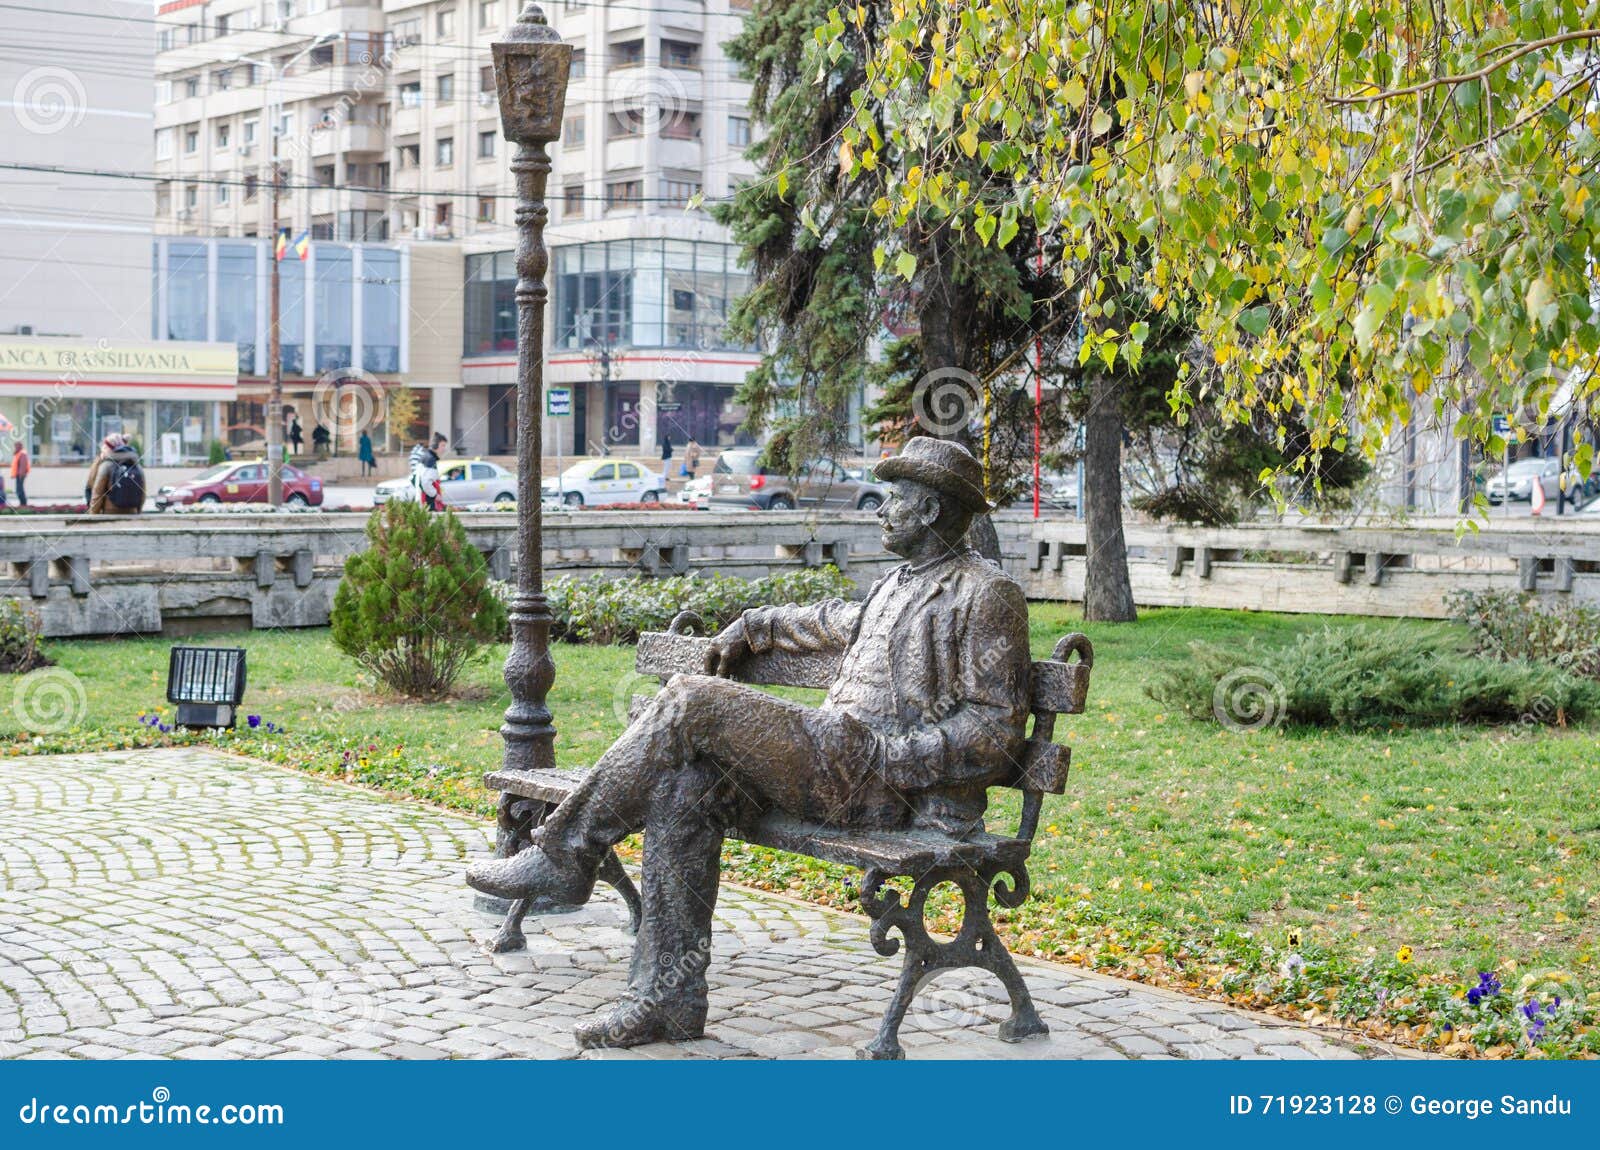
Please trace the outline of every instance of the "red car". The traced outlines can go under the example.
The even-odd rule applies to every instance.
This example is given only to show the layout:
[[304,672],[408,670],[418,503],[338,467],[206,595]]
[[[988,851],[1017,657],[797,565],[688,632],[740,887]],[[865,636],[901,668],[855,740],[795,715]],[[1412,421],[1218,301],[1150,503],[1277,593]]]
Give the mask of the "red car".
[[[217,464],[178,486],[162,486],[154,501],[157,510],[176,505],[223,503],[266,503],[268,499],[267,464],[260,460]],[[323,502],[323,482],[286,463],[282,469],[283,496],[286,506],[320,506]]]

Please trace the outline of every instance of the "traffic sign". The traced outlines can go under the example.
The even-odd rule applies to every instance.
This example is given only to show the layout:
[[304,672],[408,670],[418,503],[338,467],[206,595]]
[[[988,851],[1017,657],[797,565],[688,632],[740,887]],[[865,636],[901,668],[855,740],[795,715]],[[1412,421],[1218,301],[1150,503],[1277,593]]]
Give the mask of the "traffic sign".
[[680,410],[682,405],[678,402],[658,402],[657,409],[659,412],[670,413]]
[[546,393],[546,415],[553,417],[570,415],[572,411],[572,392],[570,388],[549,388]]

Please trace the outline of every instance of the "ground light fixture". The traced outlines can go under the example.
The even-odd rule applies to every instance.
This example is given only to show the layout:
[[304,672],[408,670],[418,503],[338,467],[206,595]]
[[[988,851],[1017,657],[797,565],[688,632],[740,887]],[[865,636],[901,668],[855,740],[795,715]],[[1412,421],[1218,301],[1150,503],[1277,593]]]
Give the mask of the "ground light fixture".
[[177,705],[175,725],[184,727],[232,729],[236,723],[237,708],[242,699],[246,683],[246,651],[238,648],[173,646],[170,653],[167,700]]

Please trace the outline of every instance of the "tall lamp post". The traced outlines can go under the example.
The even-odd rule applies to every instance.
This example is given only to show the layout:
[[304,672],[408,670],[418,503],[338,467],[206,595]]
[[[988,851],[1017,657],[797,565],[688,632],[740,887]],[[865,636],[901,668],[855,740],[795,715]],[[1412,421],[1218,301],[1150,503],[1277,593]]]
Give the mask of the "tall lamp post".
[[491,45],[504,136],[518,147],[510,165],[516,181],[518,357],[517,379],[518,461],[518,556],[516,586],[510,609],[512,643],[503,672],[512,697],[502,728],[505,770],[553,769],[554,725],[545,699],[555,677],[549,646],[551,615],[542,586],[542,519],[541,500],[543,364],[548,255],[543,236],[549,212],[544,198],[551,162],[544,149],[560,135],[572,50],[549,25],[539,5],[529,2],[505,36]]

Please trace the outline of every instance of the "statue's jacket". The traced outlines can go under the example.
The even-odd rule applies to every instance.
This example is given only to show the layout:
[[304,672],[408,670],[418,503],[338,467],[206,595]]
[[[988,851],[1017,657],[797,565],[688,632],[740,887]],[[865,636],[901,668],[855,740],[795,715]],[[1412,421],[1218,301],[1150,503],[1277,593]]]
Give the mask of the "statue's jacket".
[[842,653],[839,676],[820,709],[844,711],[878,734],[880,757],[866,767],[906,798],[911,823],[960,835],[981,829],[987,786],[1016,777],[1023,754],[1031,671],[1026,601],[1020,586],[1002,570],[968,548],[916,568],[903,563],[878,580],[860,603],[834,599],[813,605],[752,609],[743,616],[749,647],[754,652]]

